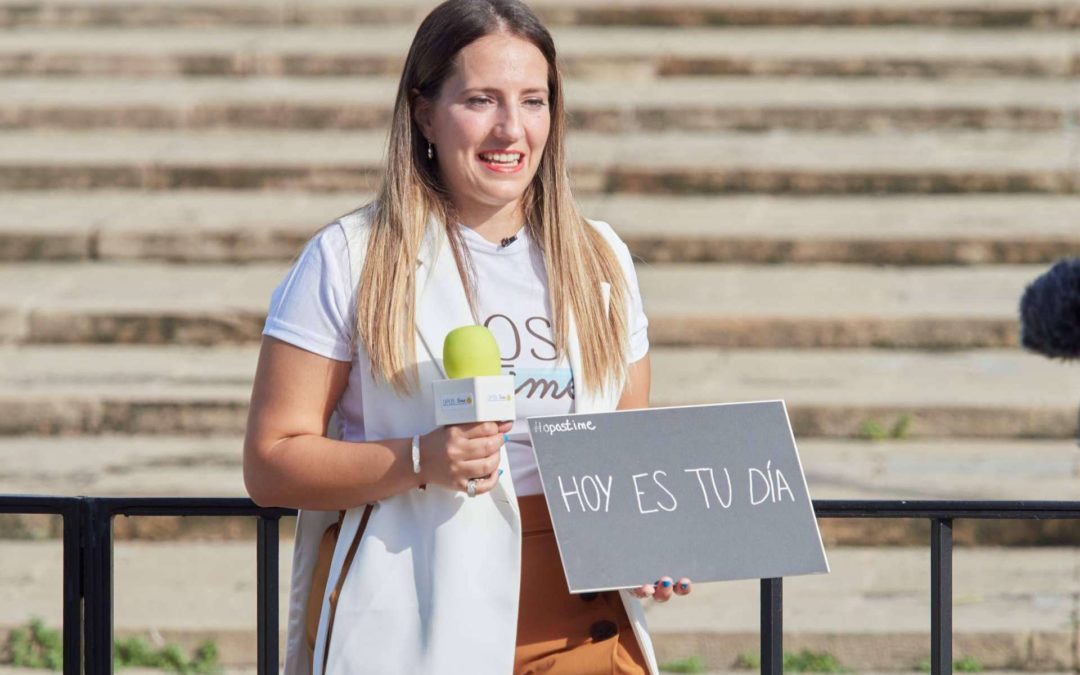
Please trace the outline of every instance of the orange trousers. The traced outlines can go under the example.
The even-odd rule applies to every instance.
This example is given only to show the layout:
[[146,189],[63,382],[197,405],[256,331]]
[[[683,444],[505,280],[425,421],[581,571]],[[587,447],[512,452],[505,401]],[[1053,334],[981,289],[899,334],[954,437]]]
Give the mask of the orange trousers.
[[522,524],[522,567],[514,675],[647,675],[648,669],[618,591],[576,594],[569,592],[544,496],[537,494],[518,498]]

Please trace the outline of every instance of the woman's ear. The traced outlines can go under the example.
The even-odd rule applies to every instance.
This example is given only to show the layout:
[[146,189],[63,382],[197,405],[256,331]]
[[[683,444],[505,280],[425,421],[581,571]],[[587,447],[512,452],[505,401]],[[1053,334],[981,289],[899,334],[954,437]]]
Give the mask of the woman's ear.
[[432,126],[431,122],[432,108],[431,101],[420,94],[418,90],[412,89],[413,103],[413,119],[427,140],[430,142],[432,137]]

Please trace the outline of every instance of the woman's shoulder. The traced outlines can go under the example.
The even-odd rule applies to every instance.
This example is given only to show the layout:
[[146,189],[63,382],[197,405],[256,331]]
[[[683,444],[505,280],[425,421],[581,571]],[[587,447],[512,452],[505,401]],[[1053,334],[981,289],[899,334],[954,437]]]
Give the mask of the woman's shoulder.
[[601,234],[612,248],[617,257],[623,265],[632,265],[632,257],[628,247],[615,230],[608,222],[595,219],[585,218],[586,222]]
[[359,239],[365,239],[369,235],[375,206],[374,201],[343,215],[330,224],[339,226],[347,240],[351,241]]
[[339,217],[324,227],[318,236],[327,240],[338,254],[348,261],[348,267],[351,271],[352,285],[356,284],[367,248],[367,243],[370,236],[374,203],[369,203]]
[[625,245],[613,227],[608,222],[601,220],[589,218],[585,218],[586,222],[604,236],[607,241],[614,244]]

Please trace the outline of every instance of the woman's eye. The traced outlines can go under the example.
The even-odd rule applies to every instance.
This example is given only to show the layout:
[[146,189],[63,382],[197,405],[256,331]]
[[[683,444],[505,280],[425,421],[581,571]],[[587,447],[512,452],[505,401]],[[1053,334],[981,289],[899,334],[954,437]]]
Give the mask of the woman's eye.
[[528,107],[539,108],[546,106],[546,101],[542,99],[529,99],[525,102]]
[[468,104],[475,105],[483,105],[491,102],[491,99],[488,97],[473,97],[468,100]]

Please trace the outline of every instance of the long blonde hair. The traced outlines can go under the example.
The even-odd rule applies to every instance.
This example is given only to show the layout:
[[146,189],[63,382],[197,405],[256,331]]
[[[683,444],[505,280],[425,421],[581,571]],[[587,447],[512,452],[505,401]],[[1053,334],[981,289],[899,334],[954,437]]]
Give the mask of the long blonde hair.
[[[365,345],[375,377],[388,382],[402,395],[416,384],[415,341],[415,309],[416,263],[429,219],[433,215],[445,229],[471,304],[475,305],[465,246],[455,225],[453,206],[435,162],[428,161],[426,141],[412,115],[419,96],[433,101],[452,71],[458,52],[473,41],[492,33],[507,32],[535,44],[548,62],[550,133],[534,179],[522,197],[528,232],[541,247],[548,279],[555,347],[560,358],[566,356],[569,330],[568,311],[572,311],[577,330],[583,372],[576,374],[590,390],[605,391],[626,381],[628,346],[628,288],[619,262],[604,236],[582,218],[571,193],[565,155],[566,118],[561,77],[552,37],[533,12],[519,0],[447,0],[434,9],[421,24],[410,47],[397,92],[390,132],[386,175],[374,201],[367,206],[372,231],[358,291],[356,334]],[[610,283],[610,304],[606,314],[600,289],[602,282]]]

